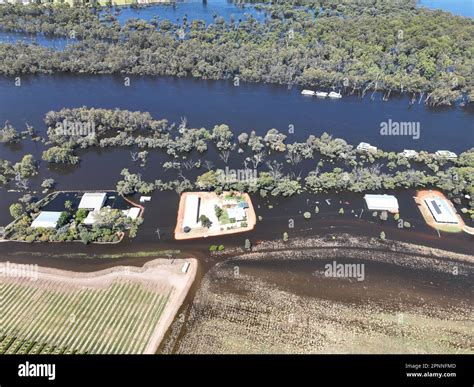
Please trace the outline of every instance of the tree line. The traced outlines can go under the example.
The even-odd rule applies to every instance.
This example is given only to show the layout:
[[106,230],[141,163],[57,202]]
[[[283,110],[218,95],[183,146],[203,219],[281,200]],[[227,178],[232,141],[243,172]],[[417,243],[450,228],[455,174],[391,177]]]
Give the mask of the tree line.
[[[45,119],[48,129],[47,149],[43,152],[43,160],[52,163],[76,163],[80,161],[75,150],[91,147],[129,147],[132,161],[139,161],[141,166],[145,165],[149,152],[154,149],[166,153],[169,158],[161,164],[165,171],[174,170],[179,177],[173,180],[167,172],[167,180],[144,181],[140,173],[132,173],[127,169],[123,170],[117,189],[121,194],[128,195],[137,192],[147,194],[157,190],[174,190],[179,193],[193,189],[218,191],[233,190],[257,193],[263,196],[290,196],[304,191],[316,193],[334,191],[348,191],[357,192],[428,187],[438,188],[449,194],[453,199],[460,200],[466,195],[470,195],[470,210],[474,210],[474,148],[460,154],[454,162],[421,150],[414,158],[407,158],[403,154],[379,149],[375,152],[360,151],[343,139],[324,133],[320,136],[310,135],[303,141],[289,141],[289,135],[272,128],[261,136],[254,131],[235,134],[227,124],[216,125],[211,129],[190,127],[184,117],[179,124],[169,123],[166,119],[156,120],[149,113],[81,107],[48,112]],[[94,138],[58,135],[57,126],[65,121],[74,122],[91,122],[96,129]],[[225,167],[237,164],[243,170],[253,169],[258,171],[258,179],[230,181],[224,171]],[[214,152],[213,161],[203,155],[210,151]],[[190,176],[203,169],[196,179]],[[198,154],[197,161],[192,158]]]
[[62,51],[21,43],[14,45],[0,44],[0,74],[11,76],[35,73],[79,73],[102,74],[118,73],[152,75],[190,76],[207,79],[232,79],[247,82],[267,82],[283,84],[294,84],[337,89],[363,96],[370,91],[383,91],[387,99],[391,92],[409,93],[431,105],[448,105],[460,100],[472,102],[473,92],[473,70],[474,23],[471,19],[415,7],[414,1],[363,1],[338,3],[331,1],[271,2],[262,6],[269,16],[262,24],[250,16],[239,23],[218,18],[208,25],[198,20],[175,23],[157,18],[148,22],[140,19],[129,19],[122,27],[110,12],[106,18],[95,8],[52,5],[4,5],[0,7],[0,24],[3,31],[38,33],[53,37],[69,37],[73,30],[75,43],[69,45]]

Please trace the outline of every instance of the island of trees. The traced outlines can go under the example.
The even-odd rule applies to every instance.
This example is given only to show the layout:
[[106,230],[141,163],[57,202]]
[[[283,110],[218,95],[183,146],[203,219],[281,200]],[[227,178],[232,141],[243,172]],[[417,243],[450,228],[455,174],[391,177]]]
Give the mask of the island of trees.
[[[222,192],[227,191],[247,192],[265,197],[281,196],[286,197],[303,192],[319,193],[349,191],[353,192],[382,191],[398,189],[434,188],[442,190],[457,204],[470,197],[468,212],[474,217],[474,149],[465,150],[456,160],[449,160],[424,151],[419,151],[416,156],[409,158],[400,153],[378,150],[374,152],[359,151],[344,140],[324,133],[320,136],[310,135],[303,141],[290,141],[289,135],[272,128],[261,136],[254,131],[235,135],[227,124],[216,125],[211,129],[189,127],[185,118],[178,125],[170,124],[166,119],[156,120],[149,113],[81,107],[48,112],[45,118],[48,138],[43,140],[47,144],[42,156],[44,162],[60,164],[80,163],[80,158],[76,150],[94,147],[125,147],[130,149],[130,159],[141,167],[145,166],[150,152],[157,151],[165,153],[168,157],[162,163],[162,174],[153,181],[146,181],[140,173],[133,173],[128,169],[123,169],[116,190],[123,195],[130,195],[135,193],[148,194],[156,190],[174,190],[178,193],[195,190]],[[13,184],[18,179],[26,179],[35,173],[35,162],[27,154],[21,161],[15,164],[5,160],[0,161],[2,184]],[[95,127],[95,136],[71,136],[57,135],[56,126],[65,120],[72,122],[93,122]],[[254,171],[255,178],[229,179],[228,168]],[[44,187],[50,186],[52,182],[46,182]]]

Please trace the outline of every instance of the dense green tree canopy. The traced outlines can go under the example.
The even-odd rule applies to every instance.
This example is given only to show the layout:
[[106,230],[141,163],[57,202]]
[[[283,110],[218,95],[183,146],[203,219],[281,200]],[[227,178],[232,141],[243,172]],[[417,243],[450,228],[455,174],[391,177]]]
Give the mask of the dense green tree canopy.
[[[443,12],[417,8],[414,0],[397,1],[393,0],[321,1],[296,0],[292,1],[267,1],[264,6],[269,16],[266,22],[259,23],[250,17],[240,23],[215,23],[208,26],[196,21],[182,25],[162,22],[157,30],[155,23],[136,19],[129,20],[122,28],[110,13],[105,22],[88,8],[45,5],[5,5],[0,7],[0,23],[2,30],[42,33],[48,36],[70,37],[72,32],[77,42],[61,51],[20,43],[16,45],[0,44],[0,74],[11,75],[58,72],[117,73],[186,76],[191,76],[209,79],[238,79],[242,81],[309,85],[338,88],[363,95],[370,90],[422,93],[426,102],[433,105],[450,104],[464,96],[469,102],[473,96],[474,23],[472,19],[455,16]],[[185,39],[178,39],[178,31],[185,31]]]

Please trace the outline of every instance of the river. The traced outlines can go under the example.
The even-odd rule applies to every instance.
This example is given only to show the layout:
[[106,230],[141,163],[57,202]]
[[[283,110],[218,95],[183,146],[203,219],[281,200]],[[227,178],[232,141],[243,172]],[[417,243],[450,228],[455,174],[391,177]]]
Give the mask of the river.
[[[432,151],[444,148],[460,153],[473,145],[472,110],[459,107],[433,109],[417,104],[410,106],[407,96],[395,96],[385,103],[378,94],[375,99],[345,96],[340,100],[319,100],[302,96],[298,87],[288,88],[284,86],[245,84],[235,87],[232,82],[166,78],[132,77],[130,87],[125,87],[121,76],[87,76],[55,75],[22,78],[20,87],[15,86],[13,79],[0,79],[0,122],[9,121],[21,131],[27,121],[44,135],[46,129],[43,120],[46,111],[83,106],[149,111],[155,117],[177,122],[182,116],[187,118],[189,127],[205,127],[211,129],[215,124],[228,123],[236,134],[253,129],[262,134],[273,127],[286,132],[291,124],[296,132],[289,135],[289,141],[303,140],[310,134],[319,135],[325,131],[355,144],[363,140],[386,150],[399,151],[405,148]],[[175,243],[172,239],[179,196],[173,192],[154,193],[152,202],[147,206],[145,221],[136,240],[122,243],[116,250],[135,251],[169,248],[206,251],[211,243],[240,246],[248,236],[253,240],[278,239],[288,228],[288,219],[297,219],[295,230],[290,230],[290,234],[340,232],[359,232],[365,235],[377,236],[380,232],[380,224],[373,222],[369,213],[365,211],[362,221],[355,217],[365,207],[361,195],[300,195],[295,198],[272,200],[273,209],[268,209],[268,201],[255,197],[257,212],[264,220],[251,235],[239,235],[204,241]],[[128,149],[91,149],[81,152],[81,165],[70,167],[49,166],[42,162],[39,176],[31,179],[30,186],[40,192],[41,180],[52,177],[57,183],[56,189],[64,190],[87,189],[114,189],[123,168],[142,174],[146,181],[175,178],[176,172],[164,171],[160,166],[167,157],[160,151],[150,152],[146,167],[142,168],[132,162]],[[469,251],[471,238],[463,234],[438,237],[435,231],[426,227],[412,199],[414,192],[398,192],[402,216],[416,228],[410,231],[398,230],[394,221],[387,225],[398,239],[461,251]],[[380,123],[389,120],[420,122],[421,134],[419,140],[408,136],[381,136]],[[39,161],[44,147],[41,143],[24,140],[20,145],[0,145],[0,157],[17,162],[25,153],[32,153]],[[0,225],[10,222],[8,207],[23,194],[0,189]],[[43,251],[69,251],[72,247],[2,244],[2,250]],[[200,157],[209,158],[219,168],[226,167],[212,149],[203,156],[195,154],[191,156],[195,161]],[[229,168],[241,168],[244,155],[230,157]],[[309,221],[303,221],[302,212],[313,212],[317,204],[322,212]],[[301,174],[315,168],[316,161],[311,160],[301,163]],[[88,251],[105,249],[74,244],[74,250]],[[204,173],[205,168],[190,172],[192,178]],[[345,216],[337,215],[340,207],[345,207]],[[333,201],[329,207],[325,202],[328,197]],[[159,227],[161,240],[156,232]]]

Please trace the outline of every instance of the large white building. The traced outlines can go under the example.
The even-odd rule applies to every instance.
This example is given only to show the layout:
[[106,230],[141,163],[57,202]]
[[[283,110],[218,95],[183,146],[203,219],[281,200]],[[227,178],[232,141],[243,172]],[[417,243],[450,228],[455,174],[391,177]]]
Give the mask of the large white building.
[[365,194],[364,198],[369,209],[370,210],[374,210],[394,212],[399,212],[399,208],[398,201],[396,197],[391,195],[387,195]]
[[199,221],[200,214],[201,198],[197,195],[187,195],[185,203],[185,207],[183,223],[183,228],[189,227],[190,229],[194,228],[198,225]]
[[42,211],[33,221],[31,225],[32,228],[56,228],[62,212]]
[[81,209],[86,209],[92,211],[98,211],[102,208],[105,203],[107,198],[107,194],[98,192],[99,193],[85,193],[82,197],[78,208]]

